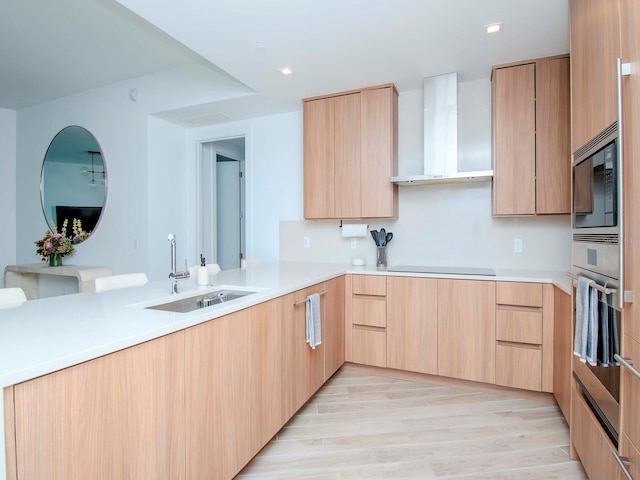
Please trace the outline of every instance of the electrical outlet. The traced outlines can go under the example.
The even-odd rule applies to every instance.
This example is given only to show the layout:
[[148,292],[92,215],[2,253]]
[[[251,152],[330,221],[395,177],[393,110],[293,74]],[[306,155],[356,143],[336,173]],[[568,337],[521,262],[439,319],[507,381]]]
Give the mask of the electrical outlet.
[[514,239],[513,244],[513,249],[514,253],[522,253],[523,251],[523,240],[521,239]]
[[351,250],[352,249],[357,249],[358,247],[358,243],[356,238],[351,238],[350,243]]
[[304,248],[310,248],[310,237],[304,237],[303,240],[303,244]]

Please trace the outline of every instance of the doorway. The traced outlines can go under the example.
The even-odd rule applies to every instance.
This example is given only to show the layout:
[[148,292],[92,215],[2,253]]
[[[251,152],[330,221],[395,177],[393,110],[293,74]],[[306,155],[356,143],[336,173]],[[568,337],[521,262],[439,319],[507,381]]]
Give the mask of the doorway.
[[202,162],[201,168],[200,223],[200,251],[209,263],[218,263],[222,270],[240,268],[241,260],[245,257],[246,239],[245,214],[245,176],[244,172],[245,158],[245,137],[236,137],[201,144]]

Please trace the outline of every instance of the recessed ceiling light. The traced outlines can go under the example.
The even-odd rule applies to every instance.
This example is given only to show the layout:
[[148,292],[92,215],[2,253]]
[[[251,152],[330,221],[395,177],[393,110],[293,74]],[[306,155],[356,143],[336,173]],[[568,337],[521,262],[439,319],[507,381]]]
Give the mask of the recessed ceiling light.
[[499,33],[502,29],[503,24],[504,23],[500,22],[499,23],[495,23],[487,25],[484,26],[485,32],[486,34]]
[[256,51],[259,53],[265,53],[267,51],[267,47],[263,45],[257,45],[256,47]]
[[291,75],[293,72],[291,68],[289,67],[284,67],[279,69],[279,71],[284,75]]

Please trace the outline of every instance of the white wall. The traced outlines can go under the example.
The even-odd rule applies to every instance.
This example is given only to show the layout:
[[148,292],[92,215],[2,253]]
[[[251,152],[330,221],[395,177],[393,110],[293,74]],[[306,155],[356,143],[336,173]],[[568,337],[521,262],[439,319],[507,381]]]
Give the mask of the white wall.
[[15,110],[0,109],[0,218],[2,218],[2,227],[3,233],[0,245],[0,287],[4,287],[4,266],[16,263],[16,243],[18,234],[16,228],[16,140],[17,116]]
[[[39,187],[41,165],[49,143],[62,128],[71,125],[79,125],[88,129],[97,139],[103,152],[108,176],[107,200],[104,214],[96,231],[87,241],[77,246],[74,256],[65,258],[66,264],[107,265],[116,273],[146,271],[154,279],[168,276],[169,252],[166,237],[170,230],[178,236],[179,255],[184,256],[187,245],[192,241],[195,221],[188,220],[190,192],[191,165],[186,156],[186,130],[150,116],[155,113],[200,102],[211,102],[246,93],[246,87],[229,80],[225,76],[198,65],[186,65],[176,69],[122,82],[19,110],[17,114],[17,151],[15,160],[17,196],[17,250],[15,262],[34,263],[39,262],[33,242],[42,237],[47,228],[41,208]],[[130,101],[128,93],[131,88],[137,88],[139,95],[136,102]],[[219,87],[211,89],[212,82]]]

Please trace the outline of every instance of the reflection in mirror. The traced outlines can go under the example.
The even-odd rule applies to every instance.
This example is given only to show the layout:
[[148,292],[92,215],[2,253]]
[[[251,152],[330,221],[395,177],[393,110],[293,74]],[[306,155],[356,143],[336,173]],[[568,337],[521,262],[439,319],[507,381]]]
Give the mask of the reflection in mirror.
[[96,139],[88,130],[78,126],[70,126],[61,130],[54,138],[48,148],[43,162],[41,176],[41,199],[44,216],[51,229],[55,226],[61,229],[64,221],[68,221],[67,236],[74,237],[74,219],[84,232],[74,238],[74,244],[87,239],[98,225],[106,199],[106,170],[101,149]]

